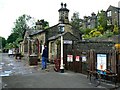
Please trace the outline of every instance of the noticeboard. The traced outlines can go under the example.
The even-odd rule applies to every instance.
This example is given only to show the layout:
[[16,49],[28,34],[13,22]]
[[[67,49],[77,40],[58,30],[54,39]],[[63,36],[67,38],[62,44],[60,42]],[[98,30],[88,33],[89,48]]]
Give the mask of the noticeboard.
[[67,62],[73,62],[73,55],[67,55]]
[[100,70],[105,70],[107,65],[107,54],[97,54],[97,69]]
[[76,61],[80,61],[80,56],[76,56]]
[[87,60],[86,56],[82,56],[82,62],[86,62]]

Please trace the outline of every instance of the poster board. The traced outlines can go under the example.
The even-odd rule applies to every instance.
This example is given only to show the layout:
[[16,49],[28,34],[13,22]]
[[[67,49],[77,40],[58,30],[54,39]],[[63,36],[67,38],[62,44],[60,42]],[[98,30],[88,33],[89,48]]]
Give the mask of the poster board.
[[76,61],[80,61],[80,56],[76,56]]
[[105,70],[107,67],[107,54],[97,54],[97,69],[100,70]]
[[67,55],[67,62],[73,62],[73,55]]
[[82,62],[86,62],[87,60],[86,56],[82,56]]

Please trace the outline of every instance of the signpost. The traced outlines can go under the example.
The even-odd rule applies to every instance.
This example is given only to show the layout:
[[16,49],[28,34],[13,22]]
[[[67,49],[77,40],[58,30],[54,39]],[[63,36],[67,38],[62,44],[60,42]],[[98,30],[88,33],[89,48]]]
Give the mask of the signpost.
[[72,44],[72,41],[70,40],[64,40],[64,44]]

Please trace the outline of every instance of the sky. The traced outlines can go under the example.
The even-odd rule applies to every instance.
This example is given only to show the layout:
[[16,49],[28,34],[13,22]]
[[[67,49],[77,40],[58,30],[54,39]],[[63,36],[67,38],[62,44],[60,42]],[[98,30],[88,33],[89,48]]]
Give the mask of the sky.
[[45,19],[43,20],[48,21],[50,26],[56,25],[58,23],[59,15],[58,11],[61,7],[61,2],[65,3],[67,4],[67,8],[70,10],[69,13],[69,21],[74,12],[79,12],[80,19],[81,18],[83,18],[83,16],[90,16],[93,11],[96,15],[98,11],[102,10],[102,9],[106,11],[110,5],[117,7],[118,7],[118,4],[119,0],[0,0],[0,36],[4,37],[6,40],[8,37],[12,32],[12,28],[14,28],[14,23],[18,17],[24,14],[30,15],[32,17],[37,21],[37,19]]

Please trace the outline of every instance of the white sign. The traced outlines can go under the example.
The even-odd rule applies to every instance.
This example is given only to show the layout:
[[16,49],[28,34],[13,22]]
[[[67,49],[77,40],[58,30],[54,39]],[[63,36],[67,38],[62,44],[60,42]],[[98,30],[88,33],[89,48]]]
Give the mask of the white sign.
[[72,41],[68,40],[64,40],[64,44],[72,44]]
[[82,56],[82,62],[86,62],[86,60],[87,60],[85,56]]
[[73,62],[73,55],[67,55],[67,61],[69,62]]
[[106,64],[107,59],[107,55],[105,54],[97,54],[97,69],[100,70],[105,70],[106,68],[106,66],[107,62]]
[[76,56],[76,61],[80,61],[80,56]]

